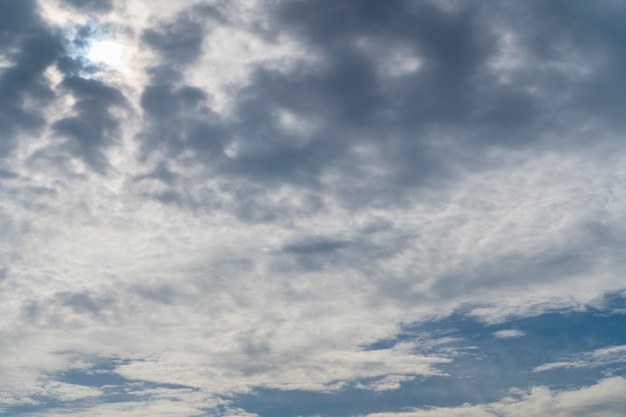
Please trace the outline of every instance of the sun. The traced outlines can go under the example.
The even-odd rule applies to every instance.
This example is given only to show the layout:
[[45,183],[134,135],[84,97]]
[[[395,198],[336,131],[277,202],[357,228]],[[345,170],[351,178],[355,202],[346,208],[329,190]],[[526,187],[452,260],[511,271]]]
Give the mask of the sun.
[[124,65],[124,51],[123,45],[118,42],[111,40],[95,40],[90,43],[90,45],[85,57],[89,60],[95,63],[102,64],[113,69],[121,69]]

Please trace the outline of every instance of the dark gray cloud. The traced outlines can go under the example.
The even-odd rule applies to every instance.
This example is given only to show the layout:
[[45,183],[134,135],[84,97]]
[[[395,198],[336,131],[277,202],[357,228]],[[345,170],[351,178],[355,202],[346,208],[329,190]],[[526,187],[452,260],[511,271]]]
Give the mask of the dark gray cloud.
[[[345,2],[328,7],[319,7],[319,1],[285,3],[277,12],[277,26],[282,30],[293,32],[326,58],[327,66],[323,72],[311,76],[319,79],[317,87],[321,89],[323,101],[335,105],[333,113],[339,116],[338,123],[352,122],[358,126],[393,122],[401,128],[415,127],[425,123],[449,122],[462,123],[467,120],[471,96],[465,88],[471,88],[470,83],[491,50],[493,41],[481,30],[477,12],[472,5],[453,13],[442,10],[433,2],[420,2],[394,1],[384,6],[375,1]],[[401,80],[395,85],[379,77],[374,69],[377,62],[357,47],[361,36],[382,42],[385,48],[395,48],[405,44],[407,52],[417,53],[424,61],[424,69]]]
[[[396,0],[382,5],[376,1],[349,1],[332,4],[309,1],[271,3],[270,24],[257,34],[271,41],[279,36],[292,36],[321,61],[319,65],[302,64],[286,71],[257,66],[248,83],[234,95],[234,116],[226,121],[212,113],[207,99],[211,94],[186,85],[180,77],[176,85],[155,82],[144,90],[142,105],[149,118],[149,125],[139,137],[146,149],[164,147],[171,158],[190,149],[210,171],[225,178],[236,178],[262,187],[293,183],[312,191],[327,186],[353,208],[378,204],[399,204],[422,186],[433,186],[466,170],[480,169],[485,164],[484,157],[490,149],[563,146],[564,141],[574,143],[580,117],[616,128],[625,99],[619,88],[624,60],[616,22],[581,3],[574,4],[533,2],[492,6],[479,2],[460,3],[451,11],[432,1],[416,2]],[[162,56],[164,67],[188,64],[199,55],[205,30],[187,15],[181,15],[176,21],[145,33],[144,41]],[[515,48],[522,57],[514,68],[498,69],[493,66],[503,52],[503,34],[509,28],[517,35]],[[279,113],[284,109],[316,126],[312,131],[294,133],[281,124]],[[574,76],[584,57],[599,50],[606,57],[581,80]],[[414,56],[419,60],[419,68],[395,75],[393,67]],[[341,179],[330,184],[321,180],[329,171],[338,173]],[[237,145],[237,156],[228,158],[223,151],[231,144]],[[382,175],[362,181],[375,168],[381,168]],[[367,146],[371,151],[365,158],[355,150]],[[595,23],[603,18],[602,29]]]
[[306,254],[327,253],[336,251],[346,246],[349,242],[342,240],[325,237],[312,237],[304,240],[301,240],[286,244],[282,249],[283,252],[294,254]]
[[[399,230],[392,222],[383,220],[375,220],[363,226],[351,228],[349,236],[326,235],[315,235],[296,233],[283,244],[275,253],[275,267],[279,270],[295,271],[299,268],[310,271],[326,269],[330,271],[344,269],[359,269],[367,276],[375,276],[380,270],[379,263],[396,255],[407,249],[418,237],[415,232]],[[381,287],[381,294],[385,293],[387,280],[383,280]],[[415,293],[410,295],[415,298]]]
[[20,316],[32,326],[39,328],[62,328],[70,323],[73,317],[84,316],[99,320],[106,320],[118,313],[120,309],[119,300],[112,291],[61,291],[50,297],[37,297],[29,300],[21,306]]
[[157,27],[146,30],[143,34],[142,38],[145,43],[159,53],[163,58],[166,64],[175,67],[181,65],[183,66],[197,59],[202,51],[202,43],[207,31],[206,23],[211,23],[217,20],[223,20],[223,17],[217,8],[207,5],[199,4],[179,14],[173,21],[163,22]]
[[207,6],[195,6],[177,16],[174,21],[164,23],[159,27],[145,31],[142,37],[144,43],[160,55],[161,59],[160,65],[150,69],[151,82],[143,90],[140,103],[147,117],[147,127],[139,136],[143,146],[143,156],[150,155],[156,148],[164,151],[167,157],[174,158],[188,147],[198,153],[197,157],[207,163],[213,160],[214,156],[221,153],[224,133],[220,117],[207,105],[211,94],[196,87],[184,84],[180,71],[195,60],[202,51],[202,44],[208,30],[206,23],[209,18],[215,18],[220,15],[214,8]]
[[290,257],[294,257],[299,267],[308,270],[320,270],[327,266],[335,267],[346,260],[346,257],[342,252],[351,245],[351,241],[325,236],[308,236],[286,243],[281,249],[281,253]]
[[99,172],[104,173],[109,164],[103,152],[108,147],[115,143],[119,129],[118,122],[110,111],[110,107],[119,107],[125,105],[125,99],[120,91],[99,81],[77,77],[69,77],[63,81],[62,86],[77,99],[73,107],[76,112],[75,116],[64,118],[55,122],[52,127],[57,135],[67,138],[64,147],[69,153],[82,159],[92,168]]
[[[0,149],[0,156],[7,156],[14,147],[15,136],[21,132],[36,132],[46,124],[41,110],[52,101],[54,95],[42,73],[63,53],[63,45],[60,35],[51,29],[38,15],[35,1],[7,0],[0,3],[0,50],[5,52],[10,64],[0,72]],[[26,100],[33,101],[37,105],[25,106]]]
[[160,83],[146,87],[141,98],[141,105],[152,123],[149,130],[141,135],[149,137],[144,143],[144,148],[147,152],[153,147],[160,147],[169,157],[175,157],[185,149],[190,148],[198,153],[197,157],[208,163],[211,158],[220,155],[222,148],[221,140],[224,135],[219,116],[211,111],[206,104],[207,95],[202,90],[187,86],[177,87],[170,83]]
[[57,298],[62,305],[71,309],[75,314],[91,314],[95,316],[99,315],[104,310],[108,309],[115,303],[115,299],[109,296],[103,295],[97,295],[95,296],[86,292],[64,292],[57,295]]
[[5,179],[9,179],[16,178],[17,176],[17,174],[13,172],[6,170],[0,170],[0,178]]

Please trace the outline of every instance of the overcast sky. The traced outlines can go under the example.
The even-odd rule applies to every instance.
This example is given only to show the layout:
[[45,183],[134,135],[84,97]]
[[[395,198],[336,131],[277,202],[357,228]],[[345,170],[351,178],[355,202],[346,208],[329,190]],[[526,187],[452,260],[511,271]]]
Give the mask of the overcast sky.
[[626,409],[626,31],[626,0],[0,0],[0,414],[10,417],[314,417],[573,417],[621,417]]

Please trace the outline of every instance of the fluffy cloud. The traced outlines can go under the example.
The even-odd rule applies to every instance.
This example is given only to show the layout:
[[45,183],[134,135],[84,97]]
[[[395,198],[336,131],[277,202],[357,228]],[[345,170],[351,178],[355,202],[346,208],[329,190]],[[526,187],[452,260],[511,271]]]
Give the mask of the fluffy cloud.
[[[436,323],[457,313],[493,326],[487,333],[498,347],[538,337],[532,329],[506,325],[514,320],[562,310],[617,312],[601,302],[623,290],[626,158],[622,142],[624,50],[620,16],[625,12],[622,2],[506,1],[493,5],[478,1],[214,1],[198,2],[44,1],[7,0],[0,4],[0,356],[0,401],[8,415],[203,415],[249,415],[250,409],[236,405],[238,397],[268,390],[335,395],[364,391],[380,397],[409,385],[456,378],[469,350],[481,351],[486,345],[456,345],[454,340],[472,340],[469,333],[441,334],[436,331],[396,340],[412,324]],[[386,415],[462,415],[587,412],[603,401],[582,400],[594,392],[610,406],[611,392],[623,392],[623,379],[594,376],[596,385],[581,379],[579,393],[539,388],[485,404]],[[524,363],[524,372],[614,365],[617,347],[595,346]],[[417,405],[402,396],[388,410]],[[82,378],[103,377],[89,384]]]

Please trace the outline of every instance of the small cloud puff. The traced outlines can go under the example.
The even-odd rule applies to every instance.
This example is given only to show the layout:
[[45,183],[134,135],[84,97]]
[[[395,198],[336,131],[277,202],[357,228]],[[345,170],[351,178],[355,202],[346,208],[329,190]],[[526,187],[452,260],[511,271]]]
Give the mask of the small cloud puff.
[[508,329],[506,330],[502,330],[494,332],[493,335],[497,338],[517,338],[522,337],[526,335],[526,332],[520,330],[514,329]]

